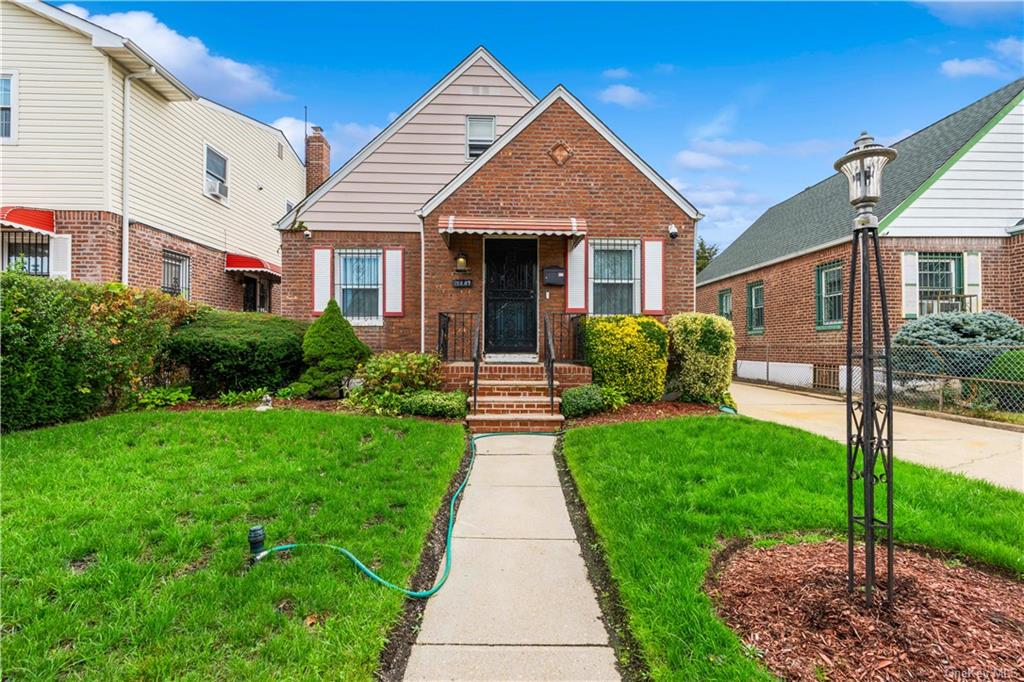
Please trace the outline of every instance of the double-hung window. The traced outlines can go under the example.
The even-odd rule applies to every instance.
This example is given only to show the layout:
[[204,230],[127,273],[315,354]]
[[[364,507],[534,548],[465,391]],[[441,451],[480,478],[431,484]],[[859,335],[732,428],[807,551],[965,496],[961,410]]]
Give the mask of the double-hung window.
[[496,137],[496,122],[494,116],[468,116],[466,120],[466,159],[474,159],[478,157],[492,145]]
[[166,293],[177,296],[179,295],[186,299],[190,299],[190,258],[185,255],[165,250],[163,254],[162,267],[162,290]]
[[205,149],[205,164],[204,191],[208,196],[226,201],[228,194],[228,158],[207,145]]
[[3,271],[12,270],[17,270],[27,274],[45,277],[50,277],[50,238],[44,235],[29,232],[15,231],[3,231],[2,236],[2,267]]
[[7,143],[16,143],[17,133],[17,75],[13,73],[0,73],[0,142]]
[[843,320],[842,269],[841,263],[835,262],[819,265],[816,269],[815,291],[816,295],[816,328],[823,330],[840,328]]
[[589,241],[591,250],[590,289],[591,313],[597,315],[639,314],[641,309],[640,265],[640,244],[638,240],[597,239]]
[[335,274],[335,297],[339,304],[343,314],[353,325],[379,325],[383,323],[382,266],[382,251],[378,249],[343,249],[336,251]]
[[725,289],[718,292],[718,314],[723,317],[730,320],[732,319],[732,309],[733,305],[732,298],[732,293],[731,289]]
[[918,274],[919,312],[921,316],[939,312],[956,311],[962,309],[963,279],[963,253],[918,253]]
[[759,334],[764,332],[764,285],[761,281],[747,284],[747,331],[751,333]]

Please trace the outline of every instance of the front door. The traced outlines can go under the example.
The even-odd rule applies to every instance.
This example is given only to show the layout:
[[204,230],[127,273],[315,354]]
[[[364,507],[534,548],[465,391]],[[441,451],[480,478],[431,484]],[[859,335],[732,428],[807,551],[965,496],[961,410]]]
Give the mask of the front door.
[[486,239],[485,244],[485,309],[484,313],[485,353],[536,353],[537,335],[537,242],[533,239]]

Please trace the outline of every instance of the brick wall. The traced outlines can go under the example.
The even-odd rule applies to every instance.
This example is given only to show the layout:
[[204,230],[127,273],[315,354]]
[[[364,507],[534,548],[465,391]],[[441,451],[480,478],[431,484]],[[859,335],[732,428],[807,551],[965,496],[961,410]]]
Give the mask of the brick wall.
[[[732,289],[733,317],[738,359],[763,360],[769,352],[773,361],[832,364],[841,363],[835,352],[845,344],[845,324],[840,330],[816,330],[815,274],[818,265],[838,261],[843,262],[844,319],[848,302],[845,295],[849,288],[849,244],[842,244],[701,286],[697,289],[697,311],[718,313],[718,293],[724,289]],[[1003,312],[1024,320],[1019,304],[1024,246],[1018,245],[1015,258],[1009,238],[895,238],[882,237],[880,241],[891,325],[893,333],[903,324],[901,278],[901,255],[902,251],[935,252],[980,251],[982,266],[982,309]],[[759,335],[747,333],[747,283],[764,281],[764,333]],[[881,333],[881,314],[876,295],[876,335]],[[860,324],[854,319],[855,339],[860,335]]]
[[[164,249],[189,256],[191,261],[191,274],[192,300],[225,309],[242,310],[242,275],[224,272],[224,251],[200,245],[185,239],[146,225],[132,222],[129,234],[129,281],[132,286],[160,289],[162,282],[162,262]],[[54,212],[56,233],[72,235],[72,279],[89,282],[112,282],[121,280],[121,215],[112,212],[59,210]],[[280,287],[275,285],[271,290],[271,311],[280,312]]]
[[[425,295],[427,311],[480,312],[483,303],[480,287],[483,241],[479,236],[454,235],[449,249],[437,230],[438,217],[447,215],[522,218],[574,217],[587,220],[589,238],[665,238],[665,309],[668,314],[693,309],[694,222],[674,203],[567,104],[557,100],[424,220],[426,258],[428,273]],[[565,264],[565,238],[541,237],[539,244],[539,267]],[[469,257],[473,289],[454,289],[451,284],[454,274],[454,256],[464,250]],[[564,311],[564,287],[540,287],[540,311]],[[560,167],[548,153],[558,142],[567,145],[574,155]],[[426,331],[428,348],[436,344],[437,326],[428,324]],[[677,240],[667,240],[669,223],[679,228]]]
[[286,231],[281,233],[283,276],[281,286],[281,314],[292,318],[306,320],[313,319],[312,306],[312,248],[370,248],[405,247],[405,286],[403,306],[404,315],[399,317],[385,317],[382,326],[355,326],[356,334],[375,351],[384,350],[418,351],[420,347],[420,247],[419,233],[329,231],[313,231],[307,240],[301,231]]

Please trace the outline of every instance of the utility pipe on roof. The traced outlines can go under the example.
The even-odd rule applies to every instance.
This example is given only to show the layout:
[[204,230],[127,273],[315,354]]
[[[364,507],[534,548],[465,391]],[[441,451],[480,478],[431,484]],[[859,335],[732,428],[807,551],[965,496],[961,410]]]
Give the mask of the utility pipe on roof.
[[133,80],[156,74],[156,68],[151,66],[145,71],[134,73],[126,74],[123,80],[122,127],[122,205],[121,282],[126,285],[129,283],[129,227],[130,223],[129,208],[129,171],[130,149],[131,97],[131,84]]

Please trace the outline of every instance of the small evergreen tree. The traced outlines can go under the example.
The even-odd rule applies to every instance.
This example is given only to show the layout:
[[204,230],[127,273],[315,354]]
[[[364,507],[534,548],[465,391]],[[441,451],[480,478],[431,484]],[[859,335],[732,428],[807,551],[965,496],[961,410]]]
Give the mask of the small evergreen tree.
[[292,387],[298,393],[321,399],[335,399],[341,396],[348,382],[360,364],[370,357],[371,351],[356,335],[350,323],[344,318],[336,301],[331,299],[322,314],[307,330],[303,340],[303,358],[308,368]]
[[696,273],[698,274],[719,254],[719,245],[706,242],[703,237],[698,237],[698,242],[696,246]]

